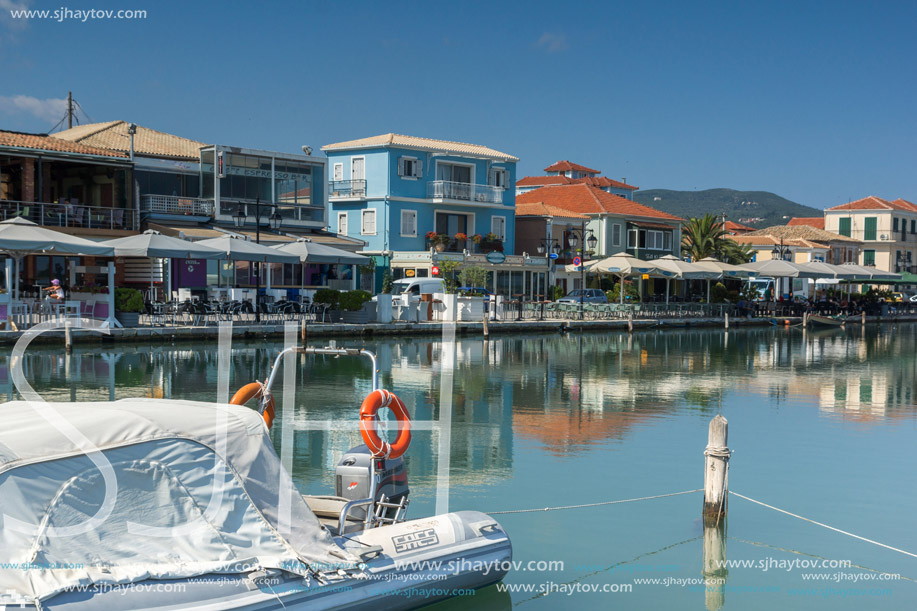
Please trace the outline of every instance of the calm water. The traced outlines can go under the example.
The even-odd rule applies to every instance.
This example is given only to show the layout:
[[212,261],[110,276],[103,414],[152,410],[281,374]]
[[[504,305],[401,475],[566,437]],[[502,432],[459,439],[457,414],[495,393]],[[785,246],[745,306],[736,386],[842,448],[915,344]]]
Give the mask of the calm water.
[[[491,511],[587,503],[701,488],[707,425],[718,412],[730,420],[731,490],[896,547],[917,553],[917,477],[917,325],[892,326],[806,332],[796,329],[646,331],[642,333],[497,337],[489,342],[458,338],[454,376],[450,463],[450,508]],[[475,597],[475,608],[575,609],[615,607],[629,609],[703,609],[714,601],[694,582],[702,577],[701,495],[691,495],[587,509],[499,516],[513,540],[516,561],[562,561],[563,569],[513,571],[504,583],[535,587],[535,592],[498,593],[493,587]],[[917,560],[731,497],[726,542],[726,559],[755,565],[729,567],[723,609],[917,609]],[[28,355],[28,377],[47,400],[84,400],[141,396],[216,400],[216,345],[175,344],[151,347],[79,349],[69,358],[58,349],[35,348]],[[317,420],[356,421],[359,404],[371,387],[367,361],[349,358],[297,357],[295,405],[280,405],[298,430]],[[397,339],[366,342],[380,357],[383,386],[397,392],[417,420],[439,419],[441,342]],[[294,430],[294,477],[304,494],[333,492],[333,467],[342,451],[358,442],[358,435],[346,431]],[[412,503],[409,518],[435,512],[438,435],[417,431],[408,456]],[[235,343],[231,389],[264,376],[281,343]],[[12,399],[7,356],[0,358],[0,391]],[[852,562],[851,567],[804,568],[798,563],[823,560]],[[901,580],[865,581],[878,571],[901,574]],[[629,584],[631,592],[585,592],[591,588],[620,589]],[[271,433],[279,451],[283,431],[279,423]],[[543,586],[562,590],[542,597],[536,591]],[[450,609],[470,606],[467,600],[441,605]],[[339,346],[365,345],[360,342],[338,341]],[[649,578],[661,583],[634,583]]]

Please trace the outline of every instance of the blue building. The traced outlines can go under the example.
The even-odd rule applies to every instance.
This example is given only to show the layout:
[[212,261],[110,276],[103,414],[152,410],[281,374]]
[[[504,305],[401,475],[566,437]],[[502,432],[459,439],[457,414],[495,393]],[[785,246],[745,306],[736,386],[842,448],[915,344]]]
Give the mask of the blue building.
[[[431,276],[433,266],[440,260],[457,259],[492,250],[501,250],[510,256],[514,251],[516,157],[484,146],[391,134],[326,145],[322,149],[328,157],[328,178],[329,228],[340,235],[364,240],[367,244],[362,253],[375,257],[379,277],[384,266],[391,266],[394,278]],[[427,238],[431,231],[439,237],[438,243]]]

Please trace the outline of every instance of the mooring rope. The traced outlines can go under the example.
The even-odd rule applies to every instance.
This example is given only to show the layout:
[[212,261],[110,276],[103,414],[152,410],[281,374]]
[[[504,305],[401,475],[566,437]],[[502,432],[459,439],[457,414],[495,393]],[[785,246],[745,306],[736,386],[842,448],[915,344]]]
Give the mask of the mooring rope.
[[818,525],[833,531],[894,551],[913,557],[917,558],[917,554],[913,553],[878,542],[820,522],[759,501],[730,490],[729,494],[734,495],[745,500],[805,521]]
[[574,505],[551,507],[525,509],[489,512],[484,512],[488,515],[498,515],[540,512],[585,508],[640,501],[689,494],[702,491],[704,489],[697,489],[673,493],[635,498],[609,501]]

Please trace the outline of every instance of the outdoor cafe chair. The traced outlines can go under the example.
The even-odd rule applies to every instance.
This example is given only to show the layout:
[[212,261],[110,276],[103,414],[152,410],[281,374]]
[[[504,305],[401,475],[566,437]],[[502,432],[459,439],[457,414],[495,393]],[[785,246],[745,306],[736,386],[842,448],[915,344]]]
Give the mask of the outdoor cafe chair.
[[82,303],[81,312],[81,316],[87,318],[95,318],[95,310],[96,300],[87,300]]

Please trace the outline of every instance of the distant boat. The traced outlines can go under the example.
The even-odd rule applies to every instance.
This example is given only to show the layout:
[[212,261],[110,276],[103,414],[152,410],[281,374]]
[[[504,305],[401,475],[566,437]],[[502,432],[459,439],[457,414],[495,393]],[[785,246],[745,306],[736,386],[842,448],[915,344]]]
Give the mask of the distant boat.
[[838,327],[843,325],[846,320],[846,316],[840,315],[832,317],[831,316],[809,315],[808,320],[809,325],[815,327]]

